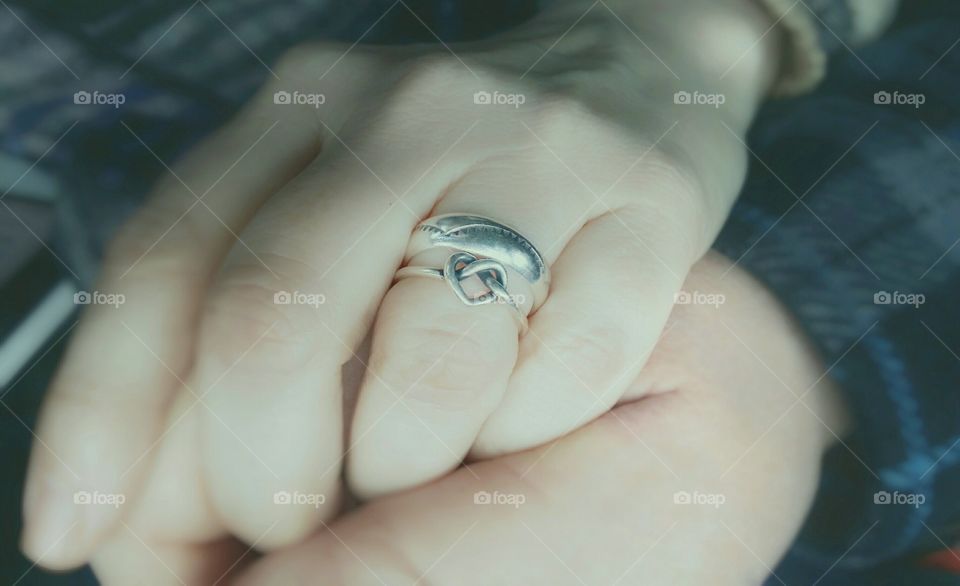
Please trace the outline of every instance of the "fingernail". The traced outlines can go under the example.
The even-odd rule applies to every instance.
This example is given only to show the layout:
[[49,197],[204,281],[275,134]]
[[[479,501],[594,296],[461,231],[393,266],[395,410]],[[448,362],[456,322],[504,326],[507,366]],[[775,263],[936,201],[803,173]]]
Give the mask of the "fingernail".
[[69,489],[45,479],[35,483],[29,483],[24,498],[24,529],[21,541],[21,548],[31,559],[45,561],[55,564],[64,557],[71,547],[71,535],[77,535],[76,527],[80,520],[73,493]]

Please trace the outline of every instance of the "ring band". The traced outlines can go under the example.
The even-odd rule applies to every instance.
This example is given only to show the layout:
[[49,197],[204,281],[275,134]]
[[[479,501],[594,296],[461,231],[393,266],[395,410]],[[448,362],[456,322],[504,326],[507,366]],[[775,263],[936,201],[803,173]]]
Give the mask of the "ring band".
[[[466,296],[459,285],[454,288],[454,292],[468,305],[477,305],[494,302],[499,300],[510,306],[519,326],[521,334],[526,333],[528,326],[527,313],[514,301],[506,288],[494,279],[488,277],[482,281],[490,291],[483,295],[473,298]],[[407,266],[398,270],[395,276],[395,281],[410,277],[426,277],[451,282],[446,277],[443,269],[439,269],[421,266]],[[459,283],[461,279],[458,275],[455,280]],[[488,300],[487,296],[492,296]]]
[[[445,280],[457,296],[468,306],[499,302],[512,306],[520,322],[522,331],[526,330],[526,317],[544,303],[549,290],[549,270],[542,256],[532,243],[513,228],[482,216],[458,214],[446,214],[428,218],[418,224],[405,253],[405,263],[424,251],[437,248],[453,250],[443,267],[405,266],[398,270],[395,276],[396,280],[417,276]],[[526,304],[510,293],[510,274],[521,278],[531,292],[531,303]],[[464,291],[463,282],[475,275],[488,291],[472,297]]]

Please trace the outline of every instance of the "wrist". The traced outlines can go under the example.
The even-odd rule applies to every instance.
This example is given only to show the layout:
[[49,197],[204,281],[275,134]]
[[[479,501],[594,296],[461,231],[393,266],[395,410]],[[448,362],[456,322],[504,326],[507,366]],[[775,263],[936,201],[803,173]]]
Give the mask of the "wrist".
[[[686,0],[682,3],[671,0],[606,0],[599,5],[589,0],[553,0],[546,3],[543,12],[537,19],[556,33],[554,37],[575,35],[576,29],[596,29],[590,36],[600,36],[620,46],[620,50],[642,62],[654,61],[660,69],[646,72],[659,75],[664,83],[659,84],[664,91],[699,91],[705,94],[721,94],[725,97],[724,110],[732,129],[744,133],[756,110],[773,85],[779,72],[782,49],[782,34],[770,13],[756,0]],[[645,75],[644,84],[649,88],[650,79]]]

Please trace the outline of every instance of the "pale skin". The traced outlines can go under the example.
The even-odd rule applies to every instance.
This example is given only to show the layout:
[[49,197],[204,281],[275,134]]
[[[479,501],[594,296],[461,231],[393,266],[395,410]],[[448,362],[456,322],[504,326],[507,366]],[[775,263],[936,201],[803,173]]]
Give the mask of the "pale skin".
[[[66,569],[94,558],[105,577],[113,571],[110,560],[129,560],[133,533],[165,553],[189,576],[212,557],[198,543],[235,538],[267,551],[300,542],[337,514],[345,495],[341,471],[351,494],[368,499],[421,485],[456,470],[464,458],[484,460],[544,445],[600,417],[614,406],[644,397],[650,386],[635,386],[671,312],[675,292],[713,240],[742,182],[746,157],[741,138],[777,72],[779,36],[768,16],[748,0],[608,2],[583,16],[590,3],[558,2],[536,19],[494,40],[471,45],[405,49],[314,45],[297,48],[275,68],[277,75],[239,115],[166,175],[143,210],[121,231],[106,260],[99,290],[123,293],[128,302],[119,308],[91,307],[82,320],[43,411],[26,488],[24,550],[46,566]],[[446,212],[472,212],[508,222],[536,244],[553,268],[552,292],[522,338],[505,306],[466,307],[440,282],[413,278],[391,285],[410,233],[419,219]],[[372,331],[372,346],[354,410],[345,424],[343,365],[352,361]],[[72,496],[79,490],[126,495],[124,507],[76,507]],[[326,496],[319,507],[278,507],[271,497],[281,490]],[[277,90],[324,94],[323,106],[275,104]],[[523,107],[474,104],[476,90],[525,96]],[[674,103],[679,90],[725,96],[723,108]],[[274,295],[281,291],[323,295],[323,304],[276,304]],[[498,471],[537,452],[525,452],[470,467]],[[608,415],[568,439],[575,445],[612,417]],[[464,478],[462,469],[423,490],[436,490]]]
[[[237,581],[241,586],[316,583],[358,586],[386,584],[500,584],[565,585],[662,584],[740,586],[761,584],[791,542],[810,505],[817,484],[822,454],[846,428],[845,416],[827,371],[789,316],[770,293],[728,260],[712,253],[693,267],[683,289],[724,300],[718,305],[677,305],[653,354],[616,407],[579,430],[538,448],[472,464],[422,487],[377,499],[327,523],[302,543],[276,551],[249,566],[255,556],[233,538],[199,544],[163,533],[172,509],[152,495],[135,504],[126,527],[106,541],[94,558],[94,568],[104,584],[207,584]],[[499,504],[476,504],[475,495],[481,491],[503,495]],[[678,492],[691,495],[692,505],[678,501]]]
[[[846,428],[845,415],[825,370],[789,316],[763,286],[713,252],[693,268],[683,289],[725,296],[723,305],[678,305],[664,335],[642,373],[632,381],[619,405],[587,426],[548,445],[476,464],[459,470],[438,482],[372,503],[331,524],[299,546],[269,555],[251,568],[239,585],[331,583],[356,585],[397,584],[675,584],[737,586],[761,584],[791,542],[811,502],[817,484],[821,455]],[[519,507],[474,504],[473,494],[480,490],[527,497]],[[690,493],[693,505],[678,504],[677,493]]]

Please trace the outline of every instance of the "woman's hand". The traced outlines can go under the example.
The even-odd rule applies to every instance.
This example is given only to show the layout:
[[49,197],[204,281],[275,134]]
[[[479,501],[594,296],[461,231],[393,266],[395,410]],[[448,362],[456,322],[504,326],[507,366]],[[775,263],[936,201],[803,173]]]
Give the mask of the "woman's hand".
[[[493,40],[443,49],[316,45],[297,48],[277,69],[276,78],[231,122],[164,178],[150,202],[122,232],[109,252],[99,290],[126,296],[120,308],[92,306],[80,324],[43,413],[27,485],[25,550],[48,567],[80,564],[109,534],[132,532],[148,543],[195,543],[232,534],[266,549],[296,542],[337,511],[340,501],[340,467],[345,455],[351,488],[369,498],[440,477],[470,454],[486,457],[535,446],[577,428],[621,401],[650,353],[688,268],[708,248],[739,188],[746,160],[740,138],[774,74],[776,33],[751,0],[601,2],[561,1],[529,23]],[[487,215],[515,227],[535,244],[553,267],[553,288],[522,339],[506,306],[466,307],[442,283],[412,278],[390,286],[414,225],[422,218],[447,211]],[[350,430],[344,423],[342,371],[373,326],[373,343]],[[124,507],[77,505],[78,491],[125,497]],[[277,507],[276,494],[324,495],[324,503]]]
[[[655,351],[641,375],[630,382],[625,401],[581,430],[539,448],[471,465],[423,487],[374,501],[325,526],[305,543],[266,556],[238,579],[241,586],[318,583],[351,585],[470,584],[580,585],[655,584],[738,586],[761,584],[790,544],[812,501],[823,451],[845,427],[843,414],[825,370],[781,307],[759,284],[714,254],[695,266],[683,288],[696,303],[677,306]],[[222,544],[194,548],[191,556],[151,542],[159,560],[127,533],[124,542],[99,556],[95,568],[107,584],[128,582],[135,576],[158,576],[160,583],[175,570],[186,584],[210,584],[232,569],[243,549],[230,550]]]

